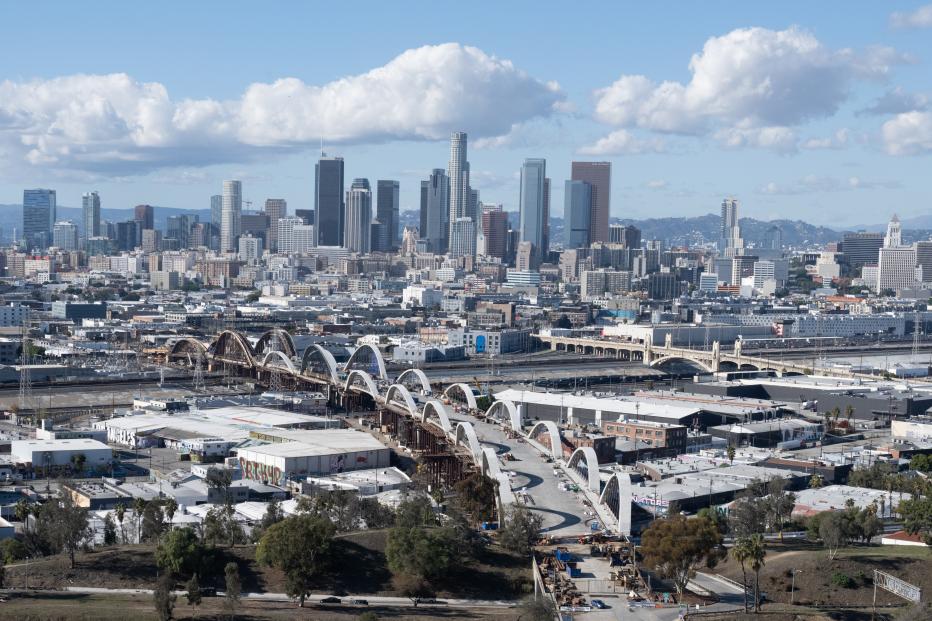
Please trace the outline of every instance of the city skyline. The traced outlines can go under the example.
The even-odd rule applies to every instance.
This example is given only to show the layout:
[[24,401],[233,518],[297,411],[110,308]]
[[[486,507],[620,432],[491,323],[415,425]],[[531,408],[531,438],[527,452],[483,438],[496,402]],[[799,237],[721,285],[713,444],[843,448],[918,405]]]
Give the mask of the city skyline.
[[[92,45],[70,46],[68,59],[49,60],[10,52],[0,83],[6,104],[0,125],[6,131],[0,163],[0,203],[18,203],[24,187],[56,188],[60,205],[79,206],[83,193],[98,189],[103,209],[146,203],[203,210],[223,179],[241,179],[253,205],[280,195],[295,209],[314,208],[313,169],[321,148],[346,160],[345,178],[398,179],[401,211],[418,209],[420,184],[434,168],[446,167],[449,132],[462,130],[470,136],[470,184],[487,201],[518,211],[520,165],[527,158],[547,159],[554,188],[552,215],[562,215],[564,182],[575,159],[612,162],[611,218],[714,214],[723,195],[740,199],[745,215],[759,219],[804,218],[817,224],[854,225],[869,222],[877,201],[891,201],[904,219],[924,212],[928,194],[923,176],[932,146],[932,114],[928,109],[930,43],[918,2],[889,7],[863,3],[840,25],[835,2],[815,7],[792,2],[777,12],[765,7],[679,7],[675,21],[656,8],[605,6],[605,18],[580,49],[572,27],[581,16],[565,15],[567,32],[552,33],[553,45],[523,45],[525,29],[556,17],[555,11],[540,11],[513,42],[500,35],[519,18],[518,8],[480,4],[483,28],[471,28],[480,17],[464,14],[426,37],[401,26],[405,16],[366,6],[357,38],[372,31],[368,22],[400,26],[393,33],[345,60],[325,53],[331,35],[304,37],[314,42],[279,42],[252,58],[226,44],[203,58],[210,80],[169,70],[141,45],[126,46],[124,29],[143,39],[169,31],[177,45],[158,52],[173,57],[204,50],[197,26],[209,18],[259,38],[283,22],[243,10],[221,15],[204,7],[193,7],[186,23],[168,23],[153,13],[151,33],[120,27],[140,16],[110,4],[112,25]],[[56,45],[66,45],[101,8],[78,12],[64,4],[47,25]],[[395,94],[409,92],[413,79],[444,95],[432,109]],[[34,22],[32,7],[5,7],[9,18]],[[24,30],[0,42],[0,53],[23,45]],[[377,87],[390,94],[375,105],[358,95]],[[298,8],[288,29],[306,25],[307,9]],[[608,24],[638,23],[639,32],[622,24],[620,36],[608,36]],[[779,72],[769,70],[775,56],[795,59]],[[469,106],[444,93],[469,88]],[[319,113],[312,120],[294,107],[296,99]],[[276,111],[283,125],[259,120]],[[744,63],[731,64],[739,51],[746,55]],[[335,17],[351,8],[332,8]],[[224,71],[237,63],[243,71]],[[74,98],[81,106],[63,106]]]

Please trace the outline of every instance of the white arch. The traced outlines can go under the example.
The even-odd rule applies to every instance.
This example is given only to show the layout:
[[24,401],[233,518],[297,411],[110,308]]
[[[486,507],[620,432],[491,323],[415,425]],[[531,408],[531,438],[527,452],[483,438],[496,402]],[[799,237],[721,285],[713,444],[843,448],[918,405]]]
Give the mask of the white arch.
[[517,408],[513,402],[506,400],[500,400],[493,403],[486,412],[486,418],[496,418],[496,414],[504,407],[508,415],[507,421],[502,417],[503,422],[507,422],[515,432],[522,432],[522,427],[521,418]]
[[442,396],[449,398],[452,402],[453,398],[451,393],[457,390],[461,390],[469,408],[476,409],[477,405],[476,399],[471,387],[464,383],[454,383],[447,387]]
[[318,344],[313,344],[307,348],[302,358],[302,364],[301,373],[305,372],[312,357],[316,354],[320,356],[326,365],[332,382],[335,384],[339,384],[339,369],[333,354],[328,350]]
[[560,433],[558,428],[553,421],[539,421],[533,426],[528,434],[528,438],[535,439],[535,436],[542,430],[547,432],[550,438],[551,450],[551,455],[554,460],[560,459],[562,452],[562,446]]
[[423,422],[436,422],[430,419],[429,413],[431,410],[440,421],[439,425],[444,432],[448,434],[452,432],[453,428],[445,405],[440,401],[436,399],[432,399],[427,401],[422,411],[422,418]]
[[578,468],[578,464],[581,459],[585,460],[587,475],[587,485],[590,491],[600,493],[600,479],[597,455],[592,447],[585,446],[577,448],[572,454],[568,462],[568,468],[573,469]]
[[399,384],[403,384],[406,377],[410,375],[418,379],[421,386],[421,390],[423,394],[428,395],[432,393],[431,383],[425,373],[420,369],[412,368],[404,371],[398,376],[395,383]]
[[412,396],[406,387],[401,384],[393,384],[386,390],[385,399],[386,404],[390,404],[393,398],[396,394],[400,395],[406,407],[411,415],[415,417],[419,415],[416,404]]
[[630,474],[626,472],[616,472],[611,476],[601,494],[599,500],[600,504],[608,508],[617,519],[617,525],[619,534],[630,535],[631,531],[632,511],[632,484]]
[[369,344],[364,344],[356,349],[345,364],[344,369],[347,371],[352,370],[352,366],[357,360],[357,356],[364,350],[368,350],[375,359],[377,367],[377,376],[383,380],[388,380],[384,359],[379,349]]
[[482,474],[492,479],[498,483],[498,498],[500,505],[499,509],[502,510],[506,507],[513,505],[516,501],[511,485],[510,479],[502,470],[495,450],[489,447],[483,447],[481,450],[481,463],[479,464]]
[[[276,366],[283,366],[289,370],[293,374],[298,374],[297,370],[293,362],[284,352],[277,350],[272,350],[266,353],[261,362],[261,367]],[[277,363],[284,363],[283,365]]]
[[663,364],[672,360],[681,360],[695,365],[710,373],[714,372],[711,366],[705,363],[686,356],[676,355],[672,355],[670,356],[665,356],[657,359],[650,363],[648,366],[652,368],[656,368]]
[[370,375],[364,371],[358,370],[351,370],[347,376],[345,381],[344,390],[349,390],[352,384],[352,380],[357,377],[363,380],[365,386],[365,390],[371,397],[376,398],[379,396],[378,388]]
[[455,441],[457,445],[462,445],[467,446],[472,454],[478,466],[481,460],[480,456],[481,452],[481,447],[474,428],[470,422],[466,421],[457,424],[455,430]]

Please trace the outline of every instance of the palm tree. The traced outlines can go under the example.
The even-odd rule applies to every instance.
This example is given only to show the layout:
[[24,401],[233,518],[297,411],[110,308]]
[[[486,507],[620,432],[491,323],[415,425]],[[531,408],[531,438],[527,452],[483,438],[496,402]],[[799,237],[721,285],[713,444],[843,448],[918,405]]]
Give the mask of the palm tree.
[[849,403],[845,408],[845,412],[848,423],[849,430],[853,429],[851,422],[852,417],[855,411],[854,407]]
[[31,514],[32,511],[30,506],[25,499],[21,499],[15,504],[14,511],[17,520],[23,522],[23,526],[24,532],[28,532],[28,518]]
[[744,590],[744,604],[745,612],[748,612],[747,583],[747,563],[750,559],[750,538],[740,538],[735,543],[731,551],[732,556],[741,566],[743,578],[742,582]]
[[137,543],[141,543],[141,519],[147,503],[143,498],[138,497],[134,498],[133,505],[134,519],[136,526]]
[[169,497],[163,507],[165,515],[168,519],[168,526],[170,530],[172,526],[173,517],[178,509],[178,505],[176,499]]
[[755,607],[755,611],[760,611],[760,590],[759,579],[760,571],[763,567],[765,563],[764,559],[766,555],[766,547],[764,539],[761,534],[755,534],[750,537],[749,542],[749,558],[751,562],[751,568],[755,573],[755,585],[754,589]]
[[734,445],[733,444],[729,444],[726,450],[727,456],[729,460],[729,461],[732,465],[735,456],[736,450]]
[[126,508],[122,502],[115,505],[115,513],[120,526],[122,543],[125,544],[126,542],[126,537],[125,533],[124,520]]

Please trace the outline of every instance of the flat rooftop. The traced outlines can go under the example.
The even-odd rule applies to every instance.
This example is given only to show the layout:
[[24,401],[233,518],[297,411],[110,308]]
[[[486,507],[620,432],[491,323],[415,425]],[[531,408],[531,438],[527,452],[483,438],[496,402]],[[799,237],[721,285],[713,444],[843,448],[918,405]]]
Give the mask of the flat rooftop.
[[862,509],[867,507],[876,502],[879,506],[882,497],[885,505],[891,505],[895,508],[901,500],[907,500],[911,498],[911,494],[898,492],[891,495],[882,490],[844,485],[830,485],[821,488],[807,489],[796,492],[796,506],[793,512],[809,514],[833,510],[843,510],[849,500],[854,502],[855,507]]
[[645,416],[677,420],[700,413],[701,408],[676,404],[644,401],[631,397],[604,398],[566,393],[551,393],[508,389],[495,394],[496,399],[528,404],[601,411],[604,421],[613,414],[630,418]]
[[251,452],[265,455],[283,457],[300,457],[329,455],[335,453],[342,453],[387,450],[386,446],[367,433],[351,429],[328,429],[312,431],[294,440],[254,446],[240,449],[241,452]]

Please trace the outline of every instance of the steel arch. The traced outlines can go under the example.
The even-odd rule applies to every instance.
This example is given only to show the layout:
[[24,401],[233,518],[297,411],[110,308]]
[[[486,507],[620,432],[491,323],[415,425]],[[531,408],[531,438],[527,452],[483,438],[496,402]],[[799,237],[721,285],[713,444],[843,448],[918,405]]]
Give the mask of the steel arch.
[[339,369],[335,359],[331,352],[318,344],[314,344],[307,348],[302,358],[301,371],[303,373],[307,370],[311,363],[312,359],[319,357],[325,366],[333,384],[339,384]]
[[284,363],[284,367],[294,375],[298,374],[297,368],[295,367],[294,363],[284,352],[276,350],[272,350],[267,352],[260,362],[260,366],[264,367],[273,366],[283,366],[280,364],[276,364],[276,361]]
[[462,395],[470,409],[477,409],[477,403],[475,395],[470,387],[464,383],[454,383],[447,387],[443,393],[443,396],[453,400],[453,396],[457,391],[461,391]]
[[172,345],[167,355],[167,358],[170,362],[174,359],[183,359],[193,364],[192,356],[196,357],[199,351],[202,355],[203,363],[206,365],[208,348],[201,342],[191,337],[180,337]]
[[415,417],[419,416],[416,404],[412,396],[406,387],[401,384],[393,384],[387,389],[385,396],[385,401],[387,405],[393,402],[393,396],[400,395],[405,406],[411,415]]
[[599,472],[598,458],[593,448],[588,446],[577,448],[571,455],[568,462],[568,468],[579,470],[579,464],[580,460],[584,460],[587,473],[587,486],[591,492],[599,493],[601,484]]
[[554,460],[560,459],[562,452],[562,444],[560,432],[556,424],[552,421],[538,421],[531,429],[528,434],[529,438],[534,439],[543,430],[549,435],[551,448],[551,455]]
[[233,351],[239,352],[239,358],[249,366],[255,366],[254,352],[248,341],[241,333],[230,330],[223,330],[212,344],[209,351],[216,357],[231,359],[235,358],[227,353],[228,348],[233,347]]
[[[354,365],[358,363],[358,357],[364,351],[368,351],[375,361],[377,373],[377,377],[382,380],[388,380],[384,359],[379,349],[369,344],[364,344],[356,349],[344,365],[344,370],[347,372],[354,369]],[[358,369],[368,372],[368,369]]]
[[293,338],[286,330],[279,328],[275,328],[264,333],[257,342],[254,349],[256,355],[267,353],[270,349],[271,340],[274,338],[278,341],[279,346],[277,349],[284,352],[287,356],[292,357],[297,355],[296,347]]
[[412,368],[404,371],[398,376],[395,383],[400,384],[404,384],[405,379],[408,377],[413,377],[417,379],[421,387],[421,392],[426,395],[430,395],[432,392],[430,381],[422,369]]

